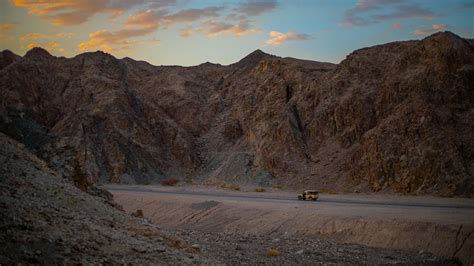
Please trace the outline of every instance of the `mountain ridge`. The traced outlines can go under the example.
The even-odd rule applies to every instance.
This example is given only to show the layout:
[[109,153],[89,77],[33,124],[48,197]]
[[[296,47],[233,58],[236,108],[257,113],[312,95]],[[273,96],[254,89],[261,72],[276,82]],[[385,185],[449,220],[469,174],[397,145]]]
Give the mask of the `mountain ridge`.
[[[238,62],[225,66],[209,63],[191,67],[157,66],[127,58],[119,59],[103,52],[87,53],[68,58],[49,57],[37,48],[33,54],[41,55],[0,61],[2,76],[0,83],[2,91],[2,132],[8,131],[10,136],[28,142],[28,133],[35,124],[44,126],[48,132],[30,136],[51,135],[53,140],[34,148],[39,154],[49,154],[47,160],[61,169],[73,169],[72,162],[78,164],[90,183],[154,183],[166,178],[204,182],[215,180],[240,184],[275,185],[297,188],[309,186],[338,191],[376,191],[444,195],[473,195],[473,139],[469,131],[473,118],[469,110],[473,105],[472,94],[474,55],[472,43],[452,33],[437,33],[419,41],[394,42],[356,50],[338,64],[278,57],[256,50]],[[59,160],[60,155],[69,154],[69,163]]]

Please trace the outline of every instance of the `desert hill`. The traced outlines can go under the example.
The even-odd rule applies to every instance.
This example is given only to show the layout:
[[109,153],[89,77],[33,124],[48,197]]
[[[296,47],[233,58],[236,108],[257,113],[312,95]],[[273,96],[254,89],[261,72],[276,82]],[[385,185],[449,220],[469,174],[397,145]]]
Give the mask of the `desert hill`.
[[128,58],[118,59],[104,52],[85,53],[72,58],[54,57],[42,48],[31,49],[23,58],[5,50],[0,55],[0,84],[1,102],[0,131],[23,143],[51,167],[69,178],[74,178],[74,169],[80,169],[89,183],[154,183],[166,178],[203,182],[216,179],[228,182],[283,186],[293,188],[313,187],[339,191],[392,191],[405,193],[466,196],[474,194],[474,94],[474,47],[472,42],[449,32],[440,32],[419,41],[395,42],[354,51],[338,65],[273,56],[258,50],[234,64],[225,66],[209,63],[191,67],[155,66]]

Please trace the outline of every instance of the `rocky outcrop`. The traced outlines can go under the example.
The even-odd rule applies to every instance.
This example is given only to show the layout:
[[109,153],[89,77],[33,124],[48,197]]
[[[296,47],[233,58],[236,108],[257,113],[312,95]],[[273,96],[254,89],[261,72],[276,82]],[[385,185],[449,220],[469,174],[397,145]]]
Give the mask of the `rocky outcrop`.
[[[393,191],[405,193],[425,193],[443,195],[472,195],[474,191],[473,120],[474,49],[472,43],[449,32],[433,34],[420,41],[395,42],[354,51],[338,65],[273,56],[257,50],[235,64],[225,66],[208,63],[193,67],[155,66],[128,58],[120,60],[101,52],[82,54],[70,59],[54,57],[37,47],[24,57],[8,61],[2,57],[0,83],[3,113],[13,112],[27,114],[34,123],[44,126],[48,134],[72,146],[71,161],[78,163],[89,182],[152,183],[168,177],[201,180],[212,178],[269,185],[276,184],[297,188],[310,186],[323,189],[344,191]],[[52,143],[47,147],[64,146]],[[54,153],[53,148],[48,148],[48,154]]]

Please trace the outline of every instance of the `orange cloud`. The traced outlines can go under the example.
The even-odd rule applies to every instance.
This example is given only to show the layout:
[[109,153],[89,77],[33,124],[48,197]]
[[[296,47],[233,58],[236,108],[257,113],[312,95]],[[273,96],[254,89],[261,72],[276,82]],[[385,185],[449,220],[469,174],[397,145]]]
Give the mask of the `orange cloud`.
[[280,45],[288,41],[306,40],[310,37],[306,34],[303,34],[292,32],[291,31],[285,34],[277,31],[271,31],[269,34],[270,38],[266,41],[266,44],[274,46]]
[[199,31],[205,33],[209,37],[214,37],[223,34],[232,34],[237,37],[239,37],[253,33],[259,32],[262,30],[258,28],[251,28],[248,20],[241,20],[238,24],[234,25],[229,23],[214,21],[207,21],[203,23],[199,29]]
[[38,16],[49,21],[53,24],[59,26],[77,25],[83,23],[97,13],[108,13],[112,18],[118,16],[123,13],[124,10],[143,3],[143,0],[64,0],[13,0],[14,5],[28,9],[28,13]]
[[74,35],[74,33],[64,33],[48,34],[34,33],[30,33],[20,37],[20,41],[25,41],[43,39],[48,39],[57,38],[61,39],[68,38],[72,38]]
[[191,27],[187,27],[180,30],[180,36],[183,37],[188,38],[186,37],[191,37],[193,34],[194,33],[192,28]]
[[41,43],[34,42],[27,45],[26,46],[27,49],[29,50],[36,47],[41,47],[51,52],[58,52],[63,54],[65,53],[65,49],[60,46],[62,45],[58,42],[54,42],[55,41],[51,42]]
[[[208,7],[200,9],[186,9],[173,14],[169,14],[168,11],[162,9],[156,10],[146,10],[140,11],[128,17],[124,23],[125,29],[114,31],[103,30],[89,34],[89,41],[83,42],[78,45],[78,49],[81,51],[87,51],[100,49],[108,52],[122,50],[128,50],[132,44],[143,43],[134,39],[140,37],[150,34],[159,29],[162,25],[166,27],[178,23],[192,22],[207,17],[219,16],[217,12],[222,9],[219,7]],[[191,28],[186,28],[188,29],[180,31],[182,36],[188,37],[193,33]],[[244,24],[239,26],[243,30]],[[237,29],[233,30],[237,33]],[[243,31],[239,33],[243,35]]]
[[147,27],[149,28],[127,29],[121,30],[114,32],[109,31],[104,29],[90,34],[89,35],[90,40],[86,42],[83,42],[78,45],[78,49],[83,52],[85,51],[98,50],[103,50],[107,52],[117,51],[122,50],[127,50],[131,48],[131,45],[139,43],[132,38],[141,36],[146,35],[156,30],[156,27]]
[[125,22],[125,26],[128,27],[154,27],[158,28],[160,26],[162,18],[163,17],[167,14],[167,11],[161,10],[156,11],[152,10],[144,10],[146,11],[141,11],[129,16]]
[[401,24],[399,23],[395,23],[393,24],[392,25],[392,29],[398,29],[396,30],[401,29]]
[[0,33],[6,33],[8,32],[16,26],[16,23],[0,23]]
[[448,27],[448,25],[444,24],[433,24],[431,28],[427,29],[418,29],[413,32],[416,35],[427,35],[438,31],[442,31],[447,29]]
[[10,31],[18,24],[15,23],[0,23],[0,39],[8,39],[12,38],[7,36]]

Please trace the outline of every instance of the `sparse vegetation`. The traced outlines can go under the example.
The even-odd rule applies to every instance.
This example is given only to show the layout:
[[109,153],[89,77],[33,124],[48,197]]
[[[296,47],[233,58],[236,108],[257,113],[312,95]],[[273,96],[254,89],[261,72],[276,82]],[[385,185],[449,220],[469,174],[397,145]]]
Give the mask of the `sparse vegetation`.
[[224,182],[221,186],[221,188],[234,190],[236,191],[240,191],[240,186],[236,184],[230,183],[226,183]]
[[257,187],[256,189],[255,187],[255,192],[265,192],[266,190],[262,187]]
[[334,190],[330,189],[321,189],[320,192],[326,194],[338,194],[338,192]]
[[281,254],[278,250],[274,249],[268,249],[266,253],[266,256],[271,257],[281,256],[279,255]]
[[238,191],[240,191],[240,186],[236,184],[232,183],[230,183],[220,180],[213,178],[209,178],[211,179],[206,180],[205,184],[209,186],[214,186],[219,187],[224,189],[228,189]]
[[144,217],[143,210],[139,209],[138,208],[135,212],[131,213],[132,216],[142,218]]
[[169,179],[165,179],[160,182],[161,185],[166,186],[173,186],[177,184],[180,181],[174,178],[167,178]]

